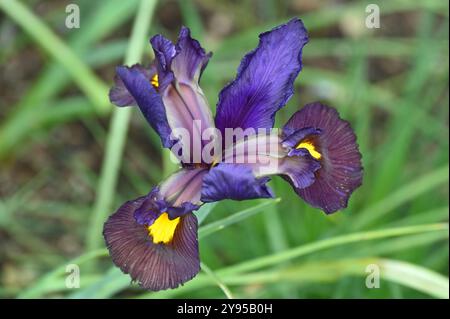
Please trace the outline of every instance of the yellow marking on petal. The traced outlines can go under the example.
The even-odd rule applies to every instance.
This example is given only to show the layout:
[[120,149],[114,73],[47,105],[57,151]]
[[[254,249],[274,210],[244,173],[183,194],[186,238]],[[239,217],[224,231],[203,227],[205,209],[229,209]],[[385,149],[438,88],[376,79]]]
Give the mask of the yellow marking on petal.
[[158,89],[159,87],[159,80],[158,75],[156,72],[155,75],[152,77],[150,82],[155,89]]
[[322,157],[321,153],[317,151],[315,145],[310,141],[303,141],[299,143],[296,148],[299,149],[299,148],[303,148],[307,149],[312,157],[316,159],[320,159]]
[[162,243],[166,244],[172,241],[177,226],[180,220],[180,216],[170,221],[168,214],[164,212],[158,217],[152,225],[148,226],[149,235],[152,235],[153,243],[157,244]]

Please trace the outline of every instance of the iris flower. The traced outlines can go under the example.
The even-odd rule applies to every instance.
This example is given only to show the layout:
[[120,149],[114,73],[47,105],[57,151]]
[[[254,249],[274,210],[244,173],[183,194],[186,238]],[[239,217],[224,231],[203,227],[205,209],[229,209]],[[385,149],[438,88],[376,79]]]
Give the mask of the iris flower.
[[[274,197],[273,192],[267,185],[271,176],[278,175],[290,183],[297,194],[311,205],[329,214],[345,207],[352,192],[361,184],[362,176],[361,158],[353,131],[348,123],[340,118],[337,110],[317,102],[308,104],[295,113],[281,130],[273,130],[275,113],[285,105],[294,92],[294,81],[302,68],[302,49],[308,41],[307,32],[301,20],[293,19],[287,23],[261,34],[258,47],[244,56],[238,69],[236,78],[221,90],[214,119],[199,83],[200,78],[211,56],[191,36],[188,28],[183,27],[175,44],[159,34],[150,39],[156,58],[149,68],[138,65],[117,67],[115,85],[110,92],[110,100],[117,106],[137,106],[152,127],[159,135],[163,147],[170,148],[180,161],[180,169],[143,196],[125,203],[106,221],[104,228],[104,237],[113,261],[123,272],[128,274],[144,288],[154,291],[176,287],[193,278],[200,269],[197,233],[197,220],[193,212],[205,203],[227,199],[239,200]],[[249,133],[227,139],[229,130],[241,130]],[[186,139],[175,133],[181,129],[188,133]]]

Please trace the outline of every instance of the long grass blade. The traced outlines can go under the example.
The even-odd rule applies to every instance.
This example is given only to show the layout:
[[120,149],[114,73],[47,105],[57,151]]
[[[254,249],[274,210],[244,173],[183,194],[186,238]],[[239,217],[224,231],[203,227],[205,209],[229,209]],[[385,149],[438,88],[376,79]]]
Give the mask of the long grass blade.
[[[131,115],[132,108],[115,108],[111,121],[111,125],[106,144],[106,149],[101,171],[96,200],[94,205],[92,218],[87,235],[87,250],[94,250],[101,246],[101,242],[102,225],[110,211],[117,181],[127,133],[129,120]],[[144,47],[147,43],[146,38],[156,4],[156,0],[142,0],[134,24],[129,47],[125,60],[125,64],[130,65],[139,62],[140,58],[143,53]]]
[[234,214],[230,216],[215,222],[211,223],[200,228],[198,234],[200,240],[211,234],[243,220],[255,214],[263,211],[267,207],[278,203],[281,199],[278,198],[273,200],[268,200],[258,205],[249,208]]
[[374,205],[367,208],[358,214],[356,218],[352,223],[352,227],[355,229],[360,229],[368,226],[402,204],[426,192],[443,183],[448,182],[449,178],[449,165],[435,170],[402,187],[390,195],[384,198]]
[[259,258],[231,266],[222,270],[215,272],[219,275],[223,275],[232,273],[252,271],[253,270],[275,265],[285,261],[293,259],[308,254],[329,248],[343,245],[351,243],[378,239],[392,237],[428,232],[441,231],[448,231],[448,224],[444,223],[433,224],[402,227],[354,233],[321,240],[313,243],[307,244],[278,253]]
[[107,96],[108,88],[64,42],[51,30],[34,14],[24,5],[20,2],[15,0],[0,0],[0,8],[14,20],[18,24],[28,32],[40,46],[41,46],[70,73],[79,87],[91,101],[93,105],[99,112],[103,112],[107,109],[109,104]]

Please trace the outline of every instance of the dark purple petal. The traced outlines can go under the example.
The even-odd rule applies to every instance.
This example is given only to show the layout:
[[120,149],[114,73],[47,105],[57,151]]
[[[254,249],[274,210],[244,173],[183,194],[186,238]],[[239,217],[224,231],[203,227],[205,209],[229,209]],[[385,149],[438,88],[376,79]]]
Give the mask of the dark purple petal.
[[207,54],[198,41],[190,37],[190,30],[182,26],[176,46],[178,53],[173,60],[172,67],[175,76],[179,82],[189,82],[194,80],[198,83],[202,73],[212,55],[211,52]]
[[134,213],[142,204],[146,198],[142,197],[133,201],[129,201],[120,207],[117,212],[110,216],[105,224],[103,234],[114,264],[120,268],[124,273],[128,274],[144,288],[155,291],[171,288],[175,288],[194,277],[200,269],[197,235],[197,218],[191,213],[181,217],[171,242],[167,244],[154,244],[146,227],[137,223],[134,217]]
[[351,193],[362,184],[362,171],[361,156],[356,141],[356,137],[349,123],[341,119],[338,113],[335,109],[316,102],[307,105],[293,115],[284,128],[285,132],[291,132],[295,130],[313,127],[322,131],[319,135],[313,136],[319,152],[322,156],[320,159],[321,168],[315,173],[316,177],[315,182],[309,187],[302,189],[295,189],[302,198],[313,206],[320,208],[327,213],[331,213],[346,207]]
[[170,139],[171,129],[168,123],[163,103],[161,97],[144,74],[138,68],[131,68],[123,66],[119,66],[117,69],[117,74],[123,82],[124,85],[136,102],[148,122],[159,135],[164,147],[170,147],[176,142]]
[[321,167],[320,163],[313,158],[307,154],[299,154],[294,156],[290,156],[280,159],[279,167],[278,169],[279,173],[278,174],[288,178],[288,179],[295,189],[302,189],[309,186],[313,184],[315,180],[315,172]]
[[269,128],[273,126],[275,113],[284,106],[293,93],[293,83],[302,67],[301,57],[302,49],[308,40],[307,32],[301,20],[294,19],[286,23],[260,35],[259,46],[244,57],[239,67],[236,79],[225,87],[220,93],[215,122],[217,127],[224,133],[225,128]]
[[284,140],[282,141],[282,145],[289,148],[295,148],[299,142],[309,136],[313,136],[320,135],[321,131],[320,129],[315,128],[311,127],[299,129],[294,129],[286,127],[285,127],[283,131],[284,135],[286,136]]
[[[111,89],[109,92],[109,97],[112,104],[122,107],[127,106],[136,106],[137,104],[133,96],[129,92],[121,78],[116,74],[114,78],[115,85]],[[139,64],[135,64],[129,68],[136,70],[144,75],[149,82],[152,78],[156,73],[156,68],[152,64],[149,68],[145,68]]]
[[155,53],[160,81],[161,91],[164,91],[169,84],[175,79],[179,82],[189,83],[193,81],[198,83],[202,72],[206,66],[212,53],[207,54],[198,41],[190,37],[190,31],[187,27],[182,27],[176,44],[174,45],[171,41],[160,35],[154,36],[150,41]]
[[189,213],[199,209],[201,207],[198,205],[196,205],[190,202],[183,202],[180,206],[176,207],[168,207],[166,212],[168,213],[170,219],[174,219],[178,217],[183,216]]
[[167,211],[169,204],[160,196],[158,187],[155,187],[145,198],[142,203],[140,207],[135,210],[134,216],[137,222],[142,225],[150,225],[154,223],[154,222],[162,213]]
[[163,213],[168,213],[170,220],[182,216],[199,208],[201,203],[200,199],[203,176],[207,173],[207,169],[203,168],[184,168],[172,174],[158,186],[153,188],[146,196],[142,204],[135,212],[135,218],[138,223],[142,225],[152,225],[155,220]]
[[172,42],[161,35],[157,35],[151,38],[150,42],[153,48],[155,56],[155,60],[158,72],[159,86],[160,91],[164,91],[169,84],[174,80],[174,75],[171,69],[171,65],[173,59],[177,53],[176,47]]
[[223,163],[213,168],[204,176],[203,181],[202,195],[201,200],[204,202],[211,202],[225,199],[242,200],[260,198],[273,198],[274,196],[272,190],[265,184],[270,180],[268,177],[256,178],[250,168],[244,165],[227,164]]

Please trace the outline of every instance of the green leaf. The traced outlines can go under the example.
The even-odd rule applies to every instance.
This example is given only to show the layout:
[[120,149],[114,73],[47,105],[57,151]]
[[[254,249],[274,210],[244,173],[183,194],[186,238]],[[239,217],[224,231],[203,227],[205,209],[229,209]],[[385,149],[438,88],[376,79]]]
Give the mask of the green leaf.
[[207,236],[213,233],[223,229],[231,225],[241,221],[257,213],[262,212],[264,208],[278,203],[282,199],[276,198],[278,199],[264,201],[263,203],[254,206],[239,212],[215,222],[206,225],[200,228],[198,234],[200,240]]
[[435,297],[447,299],[449,298],[449,280],[448,278],[426,268],[409,263],[395,260],[382,259],[378,264],[381,266],[381,278],[392,281],[403,285],[423,292]]
[[[97,193],[92,216],[87,234],[87,250],[94,250],[100,247],[102,242],[101,234],[104,222],[110,211],[118,178],[126,138],[128,129],[128,125],[131,114],[132,108],[115,108],[112,116],[110,129],[108,134],[105,153],[101,171]],[[147,34],[156,4],[156,0],[142,0],[138,10],[125,60],[125,64],[130,65],[139,62],[145,46]]]
[[0,8],[31,35],[40,46],[41,46],[71,74],[74,80],[80,88],[92,102],[94,107],[100,112],[104,112],[109,108],[108,95],[107,96],[108,88],[64,42],[51,30],[32,12],[24,5],[20,2],[15,0],[0,0]]
[[376,204],[365,209],[357,215],[351,225],[355,229],[360,229],[366,227],[394,209],[414,198],[449,180],[449,165],[437,169],[404,186],[381,200]]

